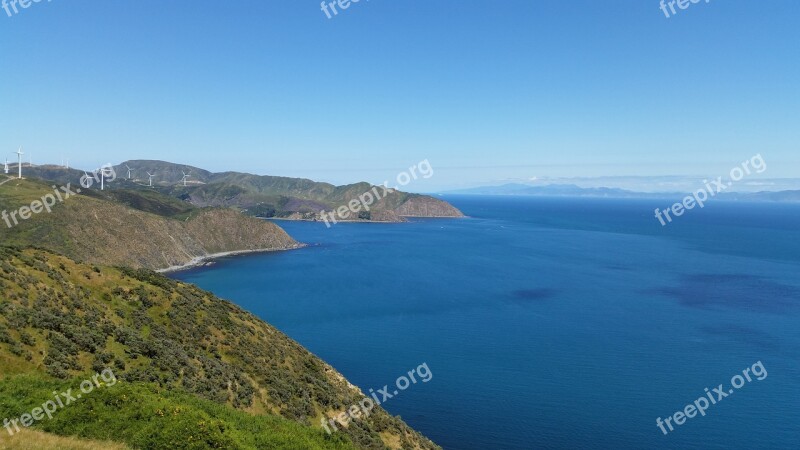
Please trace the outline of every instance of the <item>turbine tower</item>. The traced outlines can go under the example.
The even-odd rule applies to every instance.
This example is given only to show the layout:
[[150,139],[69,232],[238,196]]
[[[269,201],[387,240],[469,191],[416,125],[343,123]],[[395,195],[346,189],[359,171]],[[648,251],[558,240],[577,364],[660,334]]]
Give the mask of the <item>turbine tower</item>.
[[24,154],[21,150],[21,146],[16,153],[17,153],[18,157],[18,178],[22,180],[22,155]]
[[186,185],[187,187],[187,180],[191,172],[191,171],[188,173],[182,171],[183,175],[183,179],[182,179],[184,188]]
[[126,169],[127,168],[128,175],[127,177],[129,181],[131,178],[131,174],[133,170],[126,164],[125,165]]
[[97,180],[99,174],[99,178],[101,185],[101,190],[104,190],[104,180],[106,176],[106,171],[105,169],[101,167],[100,169],[95,169],[93,172],[93,177],[96,181]]
[[149,180],[149,187],[152,187],[152,180],[154,176],[154,174],[150,174],[149,172],[146,172],[148,176]]
[[8,161],[7,157],[5,161],[4,170],[5,174],[8,174],[9,172],[9,168]]

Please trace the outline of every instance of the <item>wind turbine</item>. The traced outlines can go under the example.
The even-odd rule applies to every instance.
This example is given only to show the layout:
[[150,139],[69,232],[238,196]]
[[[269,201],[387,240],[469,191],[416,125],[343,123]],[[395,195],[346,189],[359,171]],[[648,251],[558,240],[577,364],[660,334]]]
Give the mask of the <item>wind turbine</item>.
[[101,186],[101,190],[104,190],[104,180],[107,175],[107,170],[109,169],[105,166],[102,167],[96,170],[99,172],[100,176]]
[[127,167],[128,175],[128,180],[132,179],[131,178],[131,174],[133,170],[126,164],[125,165],[126,169]]
[[93,177],[96,181],[98,179],[98,175],[101,185],[101,190],[104,190],[104,182],[106,175],[106,169],[102,167],[99,169],[95,169],[93,172]]
[[191,171],[188,173],[182,171],[183,175],[183,179],[182,179],[184,188],[187,184],[187,180],[191,172]]
[[5,174],[8,174],[9,172],[9,168],[8,161],[7,157],[5,161],[4,170]]
[[149,178],[149,187],[152,187],[152,180],[154,176],[154,174],[150,174],[149,172],[146,172]]
[[21,150],[21,146],[16,153],[17,153],[18,157],[18,178],[22,180],[22,155],[24,154]]

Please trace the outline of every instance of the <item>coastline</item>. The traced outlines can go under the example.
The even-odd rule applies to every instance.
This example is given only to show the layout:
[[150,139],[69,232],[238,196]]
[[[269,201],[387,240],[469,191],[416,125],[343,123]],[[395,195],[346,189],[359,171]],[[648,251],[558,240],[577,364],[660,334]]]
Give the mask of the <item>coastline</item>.
[[[339,223],[369,223],[384,224],[388,223],[390,224],[405,223],[409,220],[363,220],[341,219],[336,222]],[[456,219],[469,218],[469,216],[463,214],[459,216],[421,216],[409,215],[397,216],[402,219],[406,219],[410,218],[415,219]],[[324,220],[312,219],[298,219],[286,218],[270,217],[268,218],[258,217],[259,219],[266,220],[301,222],[318,222],[324,224]]]
[[[405,223],[405,221],[399,220],[387,220],[383,221],[375,220],[365,220],[341,219],[336,221],[339,223]],[[273,217],[265,218],[259,217],[260,219],[265,220],[287,221],[296,222],[317,222],[323,224],[326,222],[324,220],[316,219],[303,219],[283,218]]]
[[202,256],[198,256],[193,258],[188,262],[184,264],[171,266],[166,268],[154,270],[155,272],[163,274],[176,272],[205,265],[209,262],[221,258],[229,256],[234,256],[255,253],[262,253],[284,251],[300,249],[308,246],[308,244],[299,243],[293,247],[274,249],[263,249],[239,250],[215,253]]

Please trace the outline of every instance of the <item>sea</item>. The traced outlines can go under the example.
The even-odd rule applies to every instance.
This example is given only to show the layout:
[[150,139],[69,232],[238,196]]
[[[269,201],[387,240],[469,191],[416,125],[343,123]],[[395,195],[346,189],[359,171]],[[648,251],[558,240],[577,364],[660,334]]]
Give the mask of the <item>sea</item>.
[[[269,322],[327,362],[366,392],[389,388],[383,407],[446,449],[764,449],[800,449],[800,204],[716,202],[686,212],[664,227],[654,216],[655,208],[666,209],[677,199],[639,199],[443,196],[468,216],[462,219],[414,219],[407,223],[341,223],[328,228],[323,223],[275,221],[297,240],[309,244],[303,249],[224,258],[211,265],[170,275],[208,290]],[[396,381],[424,364],[431,376],[398,390]]]

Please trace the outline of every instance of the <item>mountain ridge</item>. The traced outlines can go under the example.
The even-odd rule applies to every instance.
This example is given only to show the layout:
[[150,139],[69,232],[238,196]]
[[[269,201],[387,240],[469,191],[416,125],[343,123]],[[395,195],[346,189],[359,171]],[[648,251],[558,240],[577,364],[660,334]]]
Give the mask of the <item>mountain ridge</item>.
[[[152,190],[187,202],[198,207],[221,207],[237,209],[245,214],[257,217],[297,220],[322,221],[325,213],[330,213],[356,199],[374,188],[384,189],[365,182],[358,182],[340,186],[308,179],[254,174],[230,171],[216,173],[193,166],[157,160],[127,160],[113,167],[116,176],[114,180],[107,183],[107,189]],[[462,212],[445,201],[427,195],[407,193],[394,189],[388,189],[387,194],[369,205],[369,210],[348,220],[352,221],[403,222],[408,217],[456,218],[464,216]],[[84,171],[52,165],[23,167],[24,173],[38,178],[63,184],[69,182],[76,183],[84,175]],[[149,186],[150,180],[148,173],[153,174],[153,186]],[[184,186],[183,180],[184,172],[189,175]],[[132,170],[128,180],[128,167]]]
[[[253,174],[229,171],[216,173],[190,166],[161,161],[147,160],[131,160],[114,167],[118,174],[129,167],[141,173],[162,173],[157,189],[166,194],[186,200],[197,206],[221,206],[238,208],[247,214],[263,217],[273,217],[300,220],[322,220],[323,212],[331,212],[377,187],[365,182],[358,182],[340,186],[308,179]],[[388,189],[385,196],[376,200],[366,213],[351,220],[401,222],[406,217],[463,217],[463,213],[448,203],[427,195],[406,193],[395,189]],[[198,175],[187,182],[187,186],[181,185],[183,171],[190,171]]]

